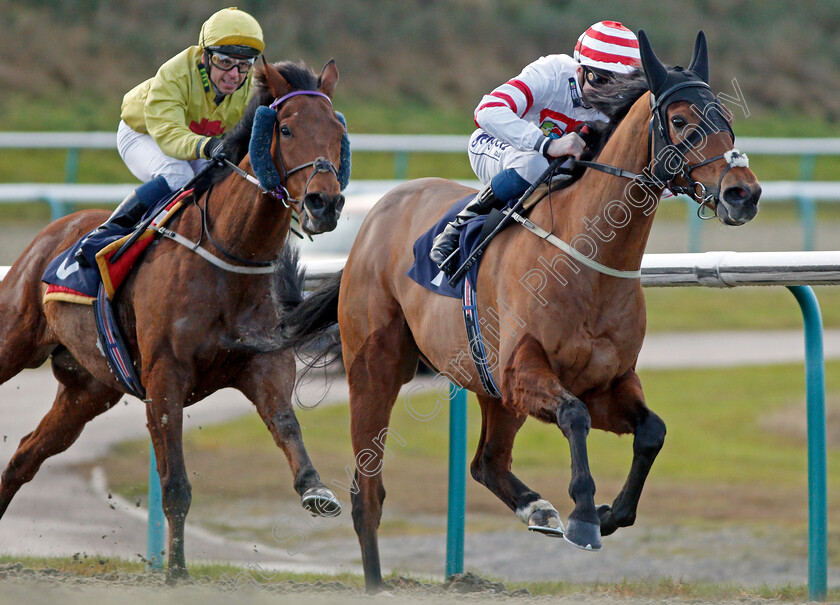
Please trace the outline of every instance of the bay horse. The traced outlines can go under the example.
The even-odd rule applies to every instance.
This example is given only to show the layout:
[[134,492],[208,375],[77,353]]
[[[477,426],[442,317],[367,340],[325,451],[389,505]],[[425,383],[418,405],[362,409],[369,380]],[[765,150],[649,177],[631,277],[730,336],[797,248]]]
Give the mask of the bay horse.
[[[274,101],[276,117],[269,113],[264,158],[278,170],[286,201],[261,190],[229,169],[218,167],[205,184],[197,183],[192,201],[166,227],[201,246],[211,260],[222,260],[240,272],[229,272],[169,239],[159,239],[146,250],[144,260],[116,294],[114,310],[146,393],[147,423],[156,457],[169,533],[168,581],[188,577],[184,551],[184,525],[192,497],[182,449],[183,409],[222,388],[235,387],[251,400],[287,459],[304,506],[314,514],[333,516],[340,512],[340,502],[322,482],[305,449],[291,400],[296,369],[293,353],[261,346],[258,336],[278,328],[277,280],[292,301],[299,297],[302,280],[288,254],[283,255],[294,206],[299,208],[301,227],[310,234],[333,230],[343,203],[337,169],[346,130],[333,109],[331,100],[339,75],[333,60],[317,75],[304,65],[285,62],[264,65],[255,80],[255,91],[243,118],[225,138],[225,150],[243,172],[253,169],[247,150],[256,113]],[[42,302],[46,285],[40,281],[47,265],[54,257],[107,218],[105,210],[87,210],[56,220],[38,234],[0,284],[0,384],[27,368],[37,368],[49,358],[60,387],[53,404],[36,429],[24,437],[0,479],[0,517],[23,484],[31,480],[46,459],[70,447],[87,422],[115,405],[126,392],[115,377],[98,347],[92,306],[56,301]],[[256,265],[268,268],[259,273],[243,273]]]
[[[471,346],[463,323],[462,300],[435,295],[405,275],[414,262],[412,243],[438,221],[448,207],[476,190],[435,177],[410,181],[391,190],[369,212],[342,271],[284,318],[287,345],[298,346],[337,320],[340,330],[343,358],[350,389],[351,437],[356,459],[356,488],[352,496],[352,517],[361,548],[367,589],[375,592],[382,584],[377,535],[385,493],[380,470],[391,411],[401,385],[413,378],[419,358],[476,395],[483,415],[478,447],[470,466],[473,478],[491,490],[531,530],[563,538],[588,551],[601,549],[601,537],[634,523],[643,484],[665,438],[665,423],[647,407],[636,366],[647,322],[639,270],[658,201],[665,188],[687,193],[726,225],[741,225],[755,217],[761,189],[744,156],[735,151],[730,114],[718,103],[708,84],[708,56],[704,34],[699,32],[689,68],[667,67],[657,59],[644,32],[639,33],[643,72],[617,79],[596,105],[610,117],[606,140],[592,167],[570,186],[553,192],[531,210],[527,219],[574,248],[572,256],[517,225],[502,231],[485,251],[477,276],[476,303],[497,397],[484,387],[470,361]],[[575,505],[564,528],[555,508],[510,472],[515,435],[529,416],[557,425],[570,444],[571,458],[569,493]],[[594,505],[595,484],[589,469],[586,438],[591,428],[634,436],[632,461],[626,482],[611,505]]]

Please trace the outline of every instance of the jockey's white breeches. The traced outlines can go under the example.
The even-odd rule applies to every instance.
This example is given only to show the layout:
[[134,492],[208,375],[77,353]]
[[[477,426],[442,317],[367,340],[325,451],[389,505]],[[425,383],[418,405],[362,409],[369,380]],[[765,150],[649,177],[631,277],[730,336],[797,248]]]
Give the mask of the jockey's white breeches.
[[548,167],[548,162],[543,155],[536,151],[521,151],[477,128],[470,137],[468,155],[471,166],[479,180],[485,185],[497,174],[507,169],[514,169],[519,176],[529,183],[534,182]]
[[164,177],[168,185],[173,191],[179,189],[189,182],[194,176],[209,160],[199,159],[189,161],[172,158],[166,155],[160,148],[151,135],[134,131],[124,121],[120,121],[117,133],[117,148],[120,155],[131,172],[139,179],[145,183],[159,176]]

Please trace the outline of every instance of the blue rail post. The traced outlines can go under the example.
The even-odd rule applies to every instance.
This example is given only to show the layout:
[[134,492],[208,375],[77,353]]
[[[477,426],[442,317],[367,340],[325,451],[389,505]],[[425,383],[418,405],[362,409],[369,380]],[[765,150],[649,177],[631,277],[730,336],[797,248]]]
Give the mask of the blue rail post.
[[449,450],[449,479],[446,566],[446,579],[463,572],[465,517],[466,450],[466,427],[467,423],[466,402],[466,390],[451,383],[450,388],[450,427]]
[[162,500],[160,479],[157,471],[156,458],[153,444],[150,443],[149,477],[148,492],[148,517],[147,540],[147,569],[161,570],[163,566],[163,557],[166,523],[162,507]]
[[809,499],[809,578],[808,583],[809,601],[824,601],[827,597],[827,464],[826,441],[825,380],[821,313],[815,294],[810,286],[788,286],[800,305],[804,319],[807,411],[808,473]]

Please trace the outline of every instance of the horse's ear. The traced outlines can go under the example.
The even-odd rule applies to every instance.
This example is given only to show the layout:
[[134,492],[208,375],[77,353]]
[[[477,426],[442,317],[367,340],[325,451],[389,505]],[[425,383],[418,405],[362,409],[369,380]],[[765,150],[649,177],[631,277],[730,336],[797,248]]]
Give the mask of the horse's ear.
[[644,31],[639,29],[638,35],[640,55],[642,64],[648,83],[651,92],[654,96],[660,91],[668,76],[667,70],[663,64],[657,58]]
[[318,90],[332,98],[334,90],[339,78],[339,74],[333,58],[327,62],[318,78]]
[[269,89],[275,98],[280,98],[291,91],[291,87],[277,69],[265,60],[264,56],[262,56],[263,68],[263,72],[265,76],[266,82]]
[[687,69],[694,71],[704,82],[709,83],[709,70],[707,45],[704,31],[699,31],[696,39],[691,62]]

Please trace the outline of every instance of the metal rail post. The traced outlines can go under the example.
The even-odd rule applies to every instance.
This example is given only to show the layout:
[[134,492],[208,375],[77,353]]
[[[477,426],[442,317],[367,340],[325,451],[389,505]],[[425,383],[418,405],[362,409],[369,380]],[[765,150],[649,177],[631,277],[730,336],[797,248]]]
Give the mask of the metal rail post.
[[800,305],[803,315],[805,338],[805,356],[806,374],[809,510],[809,575],[808,588],[809,600],[826,601],[827,593],[827,478],[825,381],[822,322],[820,310],[815,294],[810,286],[788,286]]
[[450,428],[449,451],[449,475],[446,566],[446,579],[463,572],[465,519],[466,448],[466,427],[467,423],[466,402],[466,390],[450,383]]

